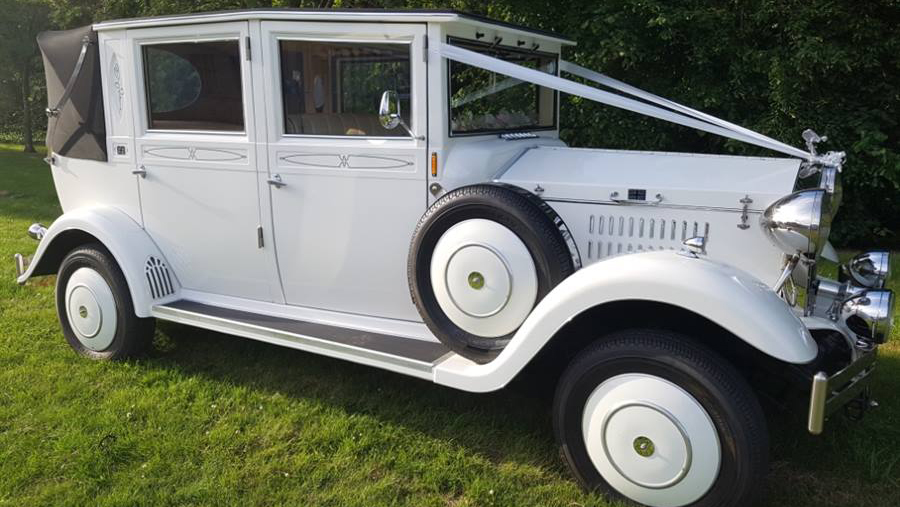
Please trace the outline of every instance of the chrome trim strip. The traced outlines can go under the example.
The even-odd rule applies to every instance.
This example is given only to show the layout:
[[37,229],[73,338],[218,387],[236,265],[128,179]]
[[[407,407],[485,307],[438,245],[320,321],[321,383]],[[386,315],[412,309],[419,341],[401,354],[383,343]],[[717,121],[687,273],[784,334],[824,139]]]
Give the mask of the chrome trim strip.
[[432,380],[432,373],[435,365],[446,358],[446,355],[434,363],[426,362],[337,342],[256,325],[182,309],[174,308],[163,305],[154,305],[150,311],[153,316],[160,319],[256,340],[376,367],[425,379]]
[[[739,208],[719,207],[694,205],[664,204],[652,204],[653,209],[659,208],[689,210],[728,212],[742,212],[743,210]],[[573,203],[576,204],[591,204],[613,206],[623,206],[623,203],[612,201],[581,199],[559,198],[545,198],[544,200],[548,202]],[[749,210],[748,213],[758,215],[763,212],[760,210]],[[633,206],[636,204],[628,204]],[[651,205],[651,203],[646,204]]]

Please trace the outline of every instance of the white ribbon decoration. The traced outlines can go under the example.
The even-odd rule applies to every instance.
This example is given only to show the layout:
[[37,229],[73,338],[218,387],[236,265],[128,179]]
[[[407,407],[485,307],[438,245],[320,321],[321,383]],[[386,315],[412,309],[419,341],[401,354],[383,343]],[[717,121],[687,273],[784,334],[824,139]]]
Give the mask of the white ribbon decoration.
[[485,69],[514,78],[636,113],[755,145],[807,160],[813,160],[811,154],[748,129],[733,124],[649,93],[590,70],[565,61],[561,62],[561,70],[568,72],[653,103],[664,105],[669,110],[562,78],[445,43],[440,43],[438,47],[430,50],[434,55]]

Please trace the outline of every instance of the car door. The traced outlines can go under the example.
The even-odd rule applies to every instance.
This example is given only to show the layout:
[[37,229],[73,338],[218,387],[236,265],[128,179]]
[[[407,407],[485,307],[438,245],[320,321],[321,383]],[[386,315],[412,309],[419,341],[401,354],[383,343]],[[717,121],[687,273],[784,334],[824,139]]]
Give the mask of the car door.
[[[426,102],[424,24],[389,24],[290,22],[263,22],[261,28],[267,72],[268,174],[273,229],[280,277],[287,304],[398,319],[419,320],[407,287],[406,258],[411,235],[426,206]],[[380,125],[377,114],[381,93],[388,90],[398,92],[402,116],[416,135],[410,135],[402,126],[388,131]]]
[[185,290],[271,301],[282,301],[274,265],[274,253],[263,246],[258,233],[261,226],[251,76],[247,52],[248,22],[238,22],[130,30],[128,35],[134,51],[139,94],[135,143],[143,225],[163,250]]

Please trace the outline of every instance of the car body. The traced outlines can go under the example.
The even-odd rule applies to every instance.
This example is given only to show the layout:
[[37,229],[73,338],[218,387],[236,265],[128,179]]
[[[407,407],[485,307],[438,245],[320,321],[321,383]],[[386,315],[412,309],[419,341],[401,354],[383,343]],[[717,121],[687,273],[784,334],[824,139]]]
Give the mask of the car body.
[[[64,214],[48,228],[36,224],[29,233],[41,241],[33,258],[17,257],[19,280],[59,272],[58,303],[63,329],[76,350],[94,358],[124,358],[128,336],[121,326],[160,318],[374,366],[475,393],[501,389],[539,359],[566,368],[559,394],[590,376],[582,356],[604,361],[631,346],[638,355],[689,334],[693,343],[671,353],[688,363],[708,351],[726,372],[741,371],[735,390],[754,384],[750,369],[774,375],[809,402],[809,431],[820,433],[826,416],[850,402],[865,408],[876,348],[889,334],[893,295],[883,287],[890,261],[881,251],[859,256],[846,266],[840,281],[818,277],[816,263],[833,254],[826,233],[840,200],[841,154],[816,155],[814,133],[805,152],[638,90],[559,59],[570,41],[561,36],[451,11],[280,10],[237,11],[114,21],[41,36],[51,102],[48,159]],[[782,151],[789,159],[571,148],[559,138],[560,91]],[[719,489],[733,486],[720,470],[685,466],[662,486],[643,478],[639,458],[653,459],[666,446],[664,433],[627,439],[630,457],[618,458],[616,445],[566,455],[581,482],[650,505],[707,505]],[[629,403],[594,416],[559,400],[559,437],[567,450],[569,411],[584,419],[583,448],[590,432],[615,428],[615,414],[650,410],[636,422],[663,415],[683,435],[686,457],[705,449],[728,463],[720,439],[734,437],[718,426],[718,441],[702,421],[715,412],[669,376],[613,378],[649,389],[665,400],[688,395],[678,409],[650,400],[634,410]],[[562,71],[614,88],[617,95],[561,78]],[[623,392],[603,380],[593,392]],[[619,336],[644,327],[648,335]],[[737,506],[750,496],[733,494]]]

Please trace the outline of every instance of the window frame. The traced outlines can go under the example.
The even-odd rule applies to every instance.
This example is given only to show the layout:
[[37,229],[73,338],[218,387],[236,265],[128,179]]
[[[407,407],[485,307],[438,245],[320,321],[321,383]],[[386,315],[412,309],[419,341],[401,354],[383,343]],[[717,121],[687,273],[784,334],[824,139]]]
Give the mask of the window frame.
[[[244,74],[249,70],[243,67],[248,63],[244,53],[246,49],[241,41],[247,36],[240,33],[228,34],[230,35],[194,36],[179,36],[154,39],[139,39],[135,41],[135,51],[138,61],[136,67],[140,73],[139,79],[136,80],[140,87],[142,109],[140,131],[146,134],[191,134],[242,137],[249,136],[247,100],[252,100],[252,96],[248,96],[247,89],[248,83]],[[148,46],[155,46],[171,44],[199,44],[209,42],[233,42],[237,44],[240,64],[239,73],[241,77],[241,107],[244,127],[240,130],[179,129],[169,129],[151,128],[151,110],[146,62],[144,58],[144,48]]]
[[[338,44],[390,44],[405,45],[408,49],[410,68],[410,74],[409,78],[411,90],[410,107],[409,115],[410,119],[410,126],[415,132],[415,107],[414,77],[413,39],[376,39],[342,38],[322,36],[317,37],[301,36],[296,36],[285,34],[273,34],[272,39],[274,40],[278,62],[272,67],[277,69],[277,77],[275,81],[277,88],[277,101],[275,110],[278,114],[278,134],[281,138],[290,139],[306,139],[311,138],[349,140],[413,140],[412,136],[404,130],[404,135],[392,136],[302,134],[290,134],[286,132],[281,50],[281,41],[300,42],[316,42]],[[333,88],[332,93],[334,101],[339,99],[336,92]],[[338,86],[339,82],[331,83],[332,87]],[[329,67],[333,67],[334,62],[329,62]]]
[[[526,126],[515,128],[481,129],[455,133],[452,124],[453,118],[452,95],[452,77],[451,66],[454,62],[447,58],[446,67],[446,96],[447,118],[446,123],[448,137],[467,137],[502,134],[512,132],[556,131],[559,127],[559,91],[552,89],[553,95],[552,113],[553,117],[552,125],[543,127],[533,126]],[[555,74],[550,74],[558,77],[560,72],[560,53],[526,50],[509,46],[502,45],[504,50],[524,54],[536,54],[555,58],[556,68]],[[490,48],[492,44],[459,36],[447,35],[447,44],[459,47],[455,42],[463,42],[470,45],[479,46]],[[539,85],[534,85],[544,88]]]

